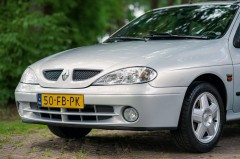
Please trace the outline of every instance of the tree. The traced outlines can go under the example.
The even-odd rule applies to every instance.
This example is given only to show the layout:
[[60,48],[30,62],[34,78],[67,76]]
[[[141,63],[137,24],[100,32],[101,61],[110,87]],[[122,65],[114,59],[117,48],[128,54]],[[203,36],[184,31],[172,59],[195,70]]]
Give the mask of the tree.
[[70,0],[66,1],[58,0],[0,0],[0,73],[0,105],[4,105],[9,101],[14,101],[14,90],[24,70],[27,66],[44,57],[67,49],[96,43],[98,37],[102,36],[106,33],[110,34],[115,31],[127,21],[135,18],[129,9],[130,3],[139,9],[149,10],[164,6],[182,3],[188,3],[188,0],[123,0],[119,1],[115,0]]
[[89,1],[83,0],[69,0],[65,3],[60,0],[50,1],[52,0],[41,0],[27,1],[17,0],[13,1],[9,0],[1,0],[0,3],[0,54],[0,105],[4,105],[9,101],[13,101],[14,97],[14,91],[25,68],[29,65],[42,58],[55,53],[68,49],[85,45],[93,44],[97,42],[97,37],[102,35],[107,32],[110,32],[117,29],[118,22],[124,19],[125,0],[121,2],[113,0],[93,0]]
[[153,9],[158,8],[159,4],[159,0],[152,0],[151,3],[151,9]]
[[175,1],[173,0],[168,0],[168,6],[169,6],[173,5]]
[[180,2],[184,4],[189,3],[189,0],[183,0]]

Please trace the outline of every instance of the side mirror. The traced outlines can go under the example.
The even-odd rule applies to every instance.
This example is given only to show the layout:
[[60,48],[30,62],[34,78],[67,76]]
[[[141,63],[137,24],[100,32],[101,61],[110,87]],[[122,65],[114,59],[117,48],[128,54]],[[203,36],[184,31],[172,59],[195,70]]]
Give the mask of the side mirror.
[[237,30],[233,40],[233,44],[235,48],[240,48],[240,24]]

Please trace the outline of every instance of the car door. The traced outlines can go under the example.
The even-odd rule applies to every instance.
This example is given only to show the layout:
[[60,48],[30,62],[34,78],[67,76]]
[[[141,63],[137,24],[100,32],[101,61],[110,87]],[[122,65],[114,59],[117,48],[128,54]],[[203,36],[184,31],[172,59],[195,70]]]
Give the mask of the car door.
[[[234,24],[233,29],[232,27],[231,33],[229,37],[229,50],[232,58],[233,66],[233,82],[234,86],[233,91],[233,111],[236,112],[240,112],[240,47],[238,47],[236,45],[236,39],[238,39],[240,40],[240,16],[238,15],[237,19]],[[240,43],[240,41],[238,42]],[[238,45],[240,46],[240,44]],[[229,98],[228,100],[230,100]],[[231,27],[230,28],[231,30]]]

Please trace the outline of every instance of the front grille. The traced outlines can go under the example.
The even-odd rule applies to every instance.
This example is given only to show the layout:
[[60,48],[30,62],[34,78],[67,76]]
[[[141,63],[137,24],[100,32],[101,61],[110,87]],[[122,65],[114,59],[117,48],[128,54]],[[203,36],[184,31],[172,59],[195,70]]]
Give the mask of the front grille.
[[40,107],[36,104],[38,103],[30,103],[30,109],[23,109],[28,112],[33,112],[35,116],[41,119],[57,121],[62,121],[81,122],[96,122],[106,120],[112,118],[113,116],[117,116],[118,115],[114,113],[114,109],[113,106],[97,105],[85,105],[85,108],[83,109],[70,109],[56,108],[52,108]]
[[81,81],[89,79],[95,76],[101,72],[102,71],[96,70],[74,70],[73,73],[73,80],[76,81]]
[[43,71],[44,76],[47,80],[56,81],[57,81],[63,70],[46,70],[48,71]]

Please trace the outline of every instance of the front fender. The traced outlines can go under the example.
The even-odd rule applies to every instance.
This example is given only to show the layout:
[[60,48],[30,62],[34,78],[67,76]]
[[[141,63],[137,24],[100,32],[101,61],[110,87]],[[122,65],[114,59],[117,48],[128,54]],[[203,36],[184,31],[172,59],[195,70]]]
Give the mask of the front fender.
[[203,75],[207,74],[211,74],[215,75],[221,79],[225,86],[227,94],[227,110],[232,109],[233,103],[233,95],[234,97],[233,90],[233,83],[232,81],[228,82],[227,79],[227,74],[232,74],[233,76],[233,69],[232,65],[223,65],[221,66],[215,66],[205,67],[193,68],[183,69],[167,70],[159,71],[158,73],[158,77],[154,80],[149,83],[151,86],[156,87],[188,87],[194,80]]

